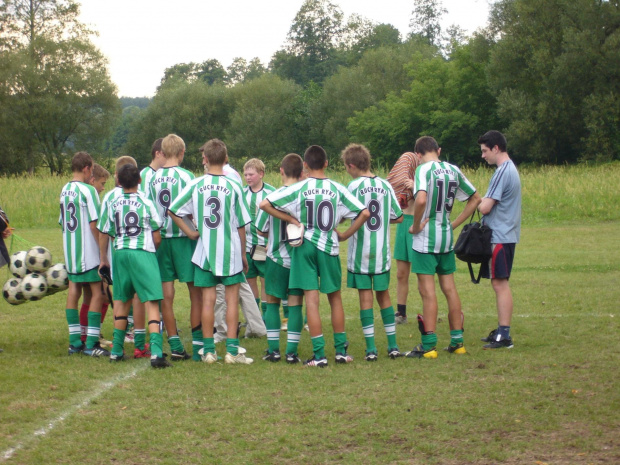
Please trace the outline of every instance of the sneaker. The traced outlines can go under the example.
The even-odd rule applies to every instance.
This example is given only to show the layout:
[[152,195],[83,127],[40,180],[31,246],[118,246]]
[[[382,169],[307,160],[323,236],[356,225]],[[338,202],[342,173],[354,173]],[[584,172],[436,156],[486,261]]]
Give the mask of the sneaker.
[[281,322],[281,326],[280,330],[283,331],[287,331],[287,324],[288,320],[287,318],[283,318]]
[[84,348],[82,352],[83,355],[85,355],[93,357],[98,357],[103,356],[107,357],[111,355],[109,351],[100,347],[99,343],[97,343],[91,348]]
[[198,353],[200,355],[201,361],[202,361],[208,364],[213,364],[213,363],[217,362],[218,358],[216,353],[214,352],[210,352],[204,353],[204,349],[200,349]]
[[247,357],[243,354],[239,353],[237,356],[233,356],[233,355],[227,352],[225,356],[225,363],[230,364],[244,364],[248,365],[253,363],[254,359]]
[[145,349],[143,350],[141,350],[137,348],[134,349],[134,357],[135,359],[142,358],[149,358],[151,355],[151,353],[145,345]]
[[313,355],[314,356],[310,359],[306,360],[304,363],[305,366],[312,367],[316,367],[323,368],[328,366],[328,362],[326,358],[325,357],[318,359]]
[[488,349],[499,349],[503,348],[510,349],[514,347],[513,342],[511,338],[505,338],[507,339],[502,339],[498,341],[493,340],[483,346],[483,349],[487,350]]
[[407,316],[406,315],[402,315],[398,312],[396,312],[395,315],[395,322],[397,325],[400,324],[407,324],[408,322]]
[[279,351],[277,350],[273,350],[275,351],[271,352],[268,350],[266,350],[265,354],[262,358],[263,360],[273,362],[279,362],[281,359],[281,355]]
[[371,362],[375,362],[378,361],[378,357],[377,353],[373,351],[366,354],[365,359],[365,361]]
[[103,348],[111,348],[112,346],[112,341],[110,341],[104,338],[104,336],[100,334],[99,343]]
[[496,337],[497,329],[493,329],[486,338],[481,338],[481,341],[484,342],[489,343],[494,341]]
[[335,362],[337,363],[344,364],[353,362],[353,357],[346,353],[342,354],[343,353],[336,353],[335,358]]
[[459,354],[466,354],[467,352],[463,344],[464,343],[459,343],[455,346],[449,345],[448,347],[444,348],[444,350],[450,353]]
[[111,363],[116,362],[122,362],[130,359],[125,355],[124,354],[120,355],[111,354],[110,357],[110,361]]
[[292,353],[288,353],[285,355],[286,363],[290,364],[294,364],[301,363],[302,361],[297,354]]
[[185,350],[181,351],[176,351],[172,350],[171,353],[171,360],[174,361],[179,361],[186,360],[191,358],[191,355],[186,352]]
[[68,355],[71,355],[83,352],[85,345],[81,345],[80,347],[76,347],[72,345],[70,345],[68,349]]
[[427,351],[424,350],[422,344],[417,345],[412,351],[406,353],[405,356],[409,358],[420,358],[435,359],[439,356],[435,347]]
[[154,368],[161,368],[172,367],[173,365],[164,357],[151,356],[151,366]]
[[404,355],[404,354],[400,352],[398,348],[390,348],[392,349],[388,349],[388,356],[390,359],[394,359],[405,356]]
[[134,344],[134,335],[133,330],[128,330],[125,336],[125,338],[124,342],[127,343]]

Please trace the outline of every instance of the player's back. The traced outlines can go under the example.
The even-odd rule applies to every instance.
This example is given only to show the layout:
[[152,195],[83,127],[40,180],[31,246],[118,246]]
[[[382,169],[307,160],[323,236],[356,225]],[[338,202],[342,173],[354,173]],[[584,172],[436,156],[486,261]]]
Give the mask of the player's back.
[[161,218],[165,222],[161,232],[162,238],[169,238],[186,237],[182,230],[167,216],[167,211],[172,202],[177,198],[186,185],[190,183],[195,177],[192,173],[178,166],[162,168],[155,173],[150,184],[149,197],[155,205]]
[[139,191],[144,193],[148,197],[150,193],[150,187],[152,180],[156,173],[156,171],[149,165],[142,169],[140,173],[141,180],[139,188]]
[[[267,243],[267,256],[276,263],[286,268],[290,268],[290,247],[286,241],[287,237],[286,227],[287,223],[266,213],[265,211],[261,210],[258,215],[255,221],[256,228],[263,232],[269,232]],[[283,186],[273,192],[277,193],[284,191],[289,186]]]
[[253,245],[257,245],[266,246],[267,242],[266,238],[259,235],[258,236],[255,222],[260,211],[259,205],[269,194],[275,191],[274,187],[264,182],[261,190],[253,191],[250,186],[246,185],[243,189],[246,204],[252,220],[246,227],[246,250],[248,253]]

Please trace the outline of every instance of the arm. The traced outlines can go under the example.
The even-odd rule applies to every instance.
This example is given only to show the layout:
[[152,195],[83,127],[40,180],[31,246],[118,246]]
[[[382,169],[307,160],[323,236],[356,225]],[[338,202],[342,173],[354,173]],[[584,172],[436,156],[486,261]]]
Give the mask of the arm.
[[497,202],[496,200],[488,197],[484,197],[479,203],[478,210],[482,215],[486,215],[489,214]]
[[268,232],[264,232],[258,229],[257,230],[256,229],[257,233],[257,234],[261,236],[262,237],[268,237],[269,235],[269,233]]
[[242,255],[243,271],[245,273],[247,273],[249,269],[245,251],[246,249],[246,236],[245,225],[243,226],[238,228],[239,237],[240,237]]
[[100,256],[100,264],[99,268],[102,268],[104,266],[110,266],[108,259],[107,253],[109,244],[109,236],[104,233],[99,234],[99,239],[98,244],[99,242]]
[[369,210],[365,209],[360,212],[360,213],[357,217],[352,223],[350,227],[343,233],[336,231],[338,238],[339,242],[342,242],[346,240],[350,237],[363,226],[370,216]]
[[182,218],[176,215],[168,210],[168,214],[174,222],[189,238],[193,240],[197,240],[200,236],[199,232],[191,228],[184,222]]
[[275,217],[283,221],[294,224],[296,226],[300,226],[300,222],[295,218],[277,209],[266,199],[260,203],[259,207],[263,210],[270,215]]
[[417,234],[421,232],[429,221],[429,218],[427,218],[423,221],[421,221],[424,211],[426,207],[427,193],[424,191],[419,191],[415,197],[414,206],[414,221],[413,225],[409,228],[409,233],[413,234]]
[[467,203],[463,211],[456,219],[452,224],[452,228],[455,229],[459,226],[469,217],[474,213],[479,204],[481,204],[481,199],[479,194],[476,191],[467,201]]
[[155,231],[152,231],[152,235],[154,244],[156,249],[158,249],[161,243],[161,234],[159,230]]
[[390,224],[393,224],[402,223],[404,218],[404,215],[402,215],[396,219],[390,220]]

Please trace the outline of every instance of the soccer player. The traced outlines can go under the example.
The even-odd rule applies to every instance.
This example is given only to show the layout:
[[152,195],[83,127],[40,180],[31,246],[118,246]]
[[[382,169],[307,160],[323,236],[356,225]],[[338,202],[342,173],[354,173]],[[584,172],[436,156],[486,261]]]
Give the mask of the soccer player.
[[[280,302],[288,301],[288,307],[286,362],[292,364],[301,362],[297,352],[303,326],[302,306],[303,294],[302,289],[289,289],[290,265],[291,267],[290,251],[292,247],[287,244],[286,223],[275,217],[261,210],[256,219],[255,226],[259,233],[268,233],[267,248],[267,258],[265,262],[265,289],[267,298],[265,317],[268,347],[262,360],[273,362],[281,361],[280,344],[280,337],[281,323],[279,310]],[[303,159],[297,154],[292,153],[285,156],[281,162],[280,171],[283,186],[274,192],[279,192],[301,180],[303,171]]]
[[135,293],[144,302],[149,316],[149,322],[151,357],[151,366],[155,368],[164,368],[172,365],[163,357],[162,346],[162,337],[159,331],[160,322],[158,301],[162,299],[163,295],[155,251],[157,246],[162,242],[159,230],[163,224],[155,207],[151,201],[138,191],[140,180],[139,170],[134,164],[125,163],[117,170],[117,179],[122,188],[122,193],[110,199],[98,223],[98,228],[102,233],[100,241],[102,246],[100,269],[111,266],[103,246],[107,249],[108,235],[114,238],[113,244],[115,251],[113,255],[114,267],[114,289],[115,315],[113,343],[110,362],[124,361],[124,341],[127,328],[127,317]]
[[166,158],[162,150],[162,144],[163,138],[158,138],[153,142],[151,152],[152,160],[149,166],[142,169],[140,173],[141,179],[139,190],[148,196],[150,192],[150,188],[151,182],[156,172],[166,164]]
[[407,313],[407,304],[409,289],[409,279],[413,257],[412,241],[414,237],[409,233],[409,229],[413,223],[414,202],[413,197],[413,192],[415,172],[421,161],[419,155],[411,152],[406,152],[401,155],[388,175],[387,180],[392,186],[403,212],[403,222],[397,225],[396,235],[394,247],[394,257],[397,267],[397,301],[396,324],[408,324]]
[[[226,145],[220,139],[213,139],[206,143],[203,151],[209,163],[208,173],[190,183],[170,206],[169,213],[176,226],[181,229],[190,237],[199,240],[191,261],[195,266],[195,285],[202,290],[202,322],[203,344],[200,355],[203,361],[210,364],[217,361],[213,334],[216,287],[218,283],[224,284],[227,308],[227,333],[225,363],[232,364],[250,364],[254,361],[239,351],[239,341],[237,337],[239,287],[240,283],[245,281],[244,270],[248,269],[245,253],[245,227],[250,221],[250,215],[246,207],[241,186],[224,175],[223,167],[228,161]],[[186,215],[192,215],[196,220],[198,232],[182,220]]]
[[[324,173],[328,165],[326,153],[322,147],[315,145],[308,147],[304,155],[304,167],[309,175],[307,179],[277,193],[273,193],[259,206],[271,215],[297,226],[304,224],[304,243],[292,250],[289,289],[303,289],[306,302],[308,323],[313,347],[313,357],[305,362],[306,366],[315,367],[326,367],[328,364],[324,349],[325,344],[323,336],[319,311],[319,291],[327,294],[330,305],[336,353],[335,358],[336,363],[349,363],[354,360],[346,351],[347,345],[344,314],[341,295],[341,268],[339,254],[339,241],[345,241],[366,222],[370,215],[367,209],[343,186],[327,178]],[[337,232],[336,227],[344,218],[356,219],[344,233]]]
[[[265,290],[265,264],[264,253],[267,240],[263,237],[257,234],[255,221],[259,211],[259,204],[267,195],[275,190],[274,187],[263,182],[263,178],[265,173],[265,166],[263,162],[256,158],[252,158],[245,163],[244,168],[244,176],[246,183],[244,190],[244,194],[246,202],[252,221],[246,227],[246,256],[248,263],[248,271],[246,274],[247,281],[251,288],[258,306],[261,308],[264,319],[266,309]],[[261,297],[259,299],[258,282],[260,276]],[[258,259],[253,259],[255,254]]]
[[520,238],[521,208],[521,187],[519,174],[514,164],[507,153],[507,143],[503,134],[497,131],[489,131],[478,139],[481,149],[483,159],[490,165],[496,165],[497,169],[491,179],[488,190],[478,208],[483,215],[483,223],[491,228],[493,252],[492,259],[481,265],[482,276],[489,279],[495,292],[498,315],[498,326],[496,330],[491,331],[488,337],[481,340],[488,343],[482,347],[488,349],[513,348],[513,343],[510,333],[511,318],[513,310],[513,300],[509,282],[516,245]]
[[164,222],[164,226],[161,231],[162,242],[156,253],[161,275],[164,298],[161,304],[161,310],[171,350],[171,357],[172,361],[185,360],[191,358],[184,348],[178,334],[173,308],[173,303],[175,294],[174,281],[178,280],[187,284],[190,297],[190,319],[192,328],[199,324],[200,314],[201,291],[194,286],[194,269],[191,260],[196,244],[172,220],[167,214],[168,208],[181,192],[194,178],[194,174],[178,166],[183,162],[185,151],[185,143],[180,137],[174,134],[170,134],[162,140],[162,148],[166,161],[162,168],[155,173],[151,182],[149,198],[152,200]]
[[[480,197],[476,190],[456,166],[439,160],[440,149],[435,139],[429,136],[423,136],[416,141],[414,151],[421,156],[422,164],[416,169],[414,193],[415,201],[414,222],[410,229],[413,236],[414,257],[411,270],[417,274],[418,286],[423,305],[423,316],[418,315],[419,328],[422,335],[422,343],[406,354],[407,357],[435,359],[438,355],[436,350],[437,336],[435,332],[437,320],[437,301],[434,275],[437,274],[441,289],[447,300],[451,342],[446,349],[449,353],[466,354],[463,342],[463,319],[460,300],[455,286],[454,275],[456,268],[453,246],[453,229],[459,226],[473,213],[480,202]],[[450,217],[455,198],[467,202],[463,211],[451,224]]]
[[391,260],[390,245],[390,223],[402,223],[403,215],[391,186],[387,181],[376,176],[370,170],[371,155],[365,146],[357,144],[349,144],[341,154],[346,170],[353,179],[346,188],[368,209],[370,216],[362,228],[352,235],[348,243],[347,278],[347,287],[358,289],[360,305],[360,317],[366,344],[365,361],[377,361],[378,357],[374,334],[373,293],[374,288],[388,342],[388,356],[393,359],[401,356],[396,340],[395,315],[389,293]]
[[[100,262],[98,241],[99,237],[96,224],[98,218],[99,200],[95,188],[87,183],[92,176],[93,160],[87,152],[77,152],[72,159],[73,179],[63,187],[60,196],[60,210],[59,223],[62,227],[64,256],[69,279],[69,286],[66,305],[66,316],[69,328],[69,355],[80,353],[93,357],[108,356],[109,352],[101,347],[99,343],[101,320],[101,310],[102,296],[98,271]],[[77,307],[82,285],[87,285],[90,289],[92,297],[89,305],[87,336],[85,346],[81,340],[80,322]]]

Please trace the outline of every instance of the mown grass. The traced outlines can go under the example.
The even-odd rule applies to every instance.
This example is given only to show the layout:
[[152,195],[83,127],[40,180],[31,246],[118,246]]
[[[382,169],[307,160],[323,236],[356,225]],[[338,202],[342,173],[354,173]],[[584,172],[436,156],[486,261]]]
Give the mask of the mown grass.
[[[572,464],[620,463],[617,371],[620,356],[617,347],[620,270],[619,223],[612,205],[617,199],[617,180],[597,168],[571,167],[546,172],[563,181],[606,179],[598,200],[610,210],[594,208],[597,216],[584,219],[568,215],[588,206],[558,207],[563,215],[554,219],[545,207],[532,212],[525,209],[563,192],[558,186],[543,196],[526,187],[531,179],[546,178],[538,171],[524,172],[524,223],[511,280],[515,301],[513,328],[515,350],[499,352],[482,351],[480,340],[496,323],[494,294],[487,281],[478,287],[470,283],[467,268],[461,265],[455,276],[466,316],[466,356],[450,357],[444,353],[435,361],[402,359],[391,361],[385,357],[386,343],[380,319],[375,319],[380,361],[373,365],[363,361],[364,345],[358,314],[357,295],[350,289],[342,290],[354,364],[315,370],[257,360],[253,366],[242,367],[185,362],[163,372],[149,369],[145,360],[132,360],[119,366],[100,360],[66,356],[67,330],[64,315],[64,293],[17,307],[0,304],[0,389],[0,463],[124,463],[128,464],[247,463]],[[24,240],[48,246],[56,258],[63,256],[55,209],[52,219],[41,217],[38,227],[16,225]],[[185,289],[178,287],[178,319],[184,341],[189,348],[188,300]],[[401,349],[410,349],[420,340],[416,324],[398,326],[398,341]],[[333,346],[326,301],[321,301],[328,356],[332,361]],[[448,338],[445,302],[440,298],[439,342],[446,346]],[[481,170],[467,174],[481,191],[485,191],[491,171]],[[251,356],[259,358],[267,341],[252,339],[242,341]],[[413,316],[421,307],[413,278],[409,298],[409,311]],[[32,204],[43,200],[34,192],[19,208],[29,210]],[[307,332],[300,347],[302,357],[311,355]],[[107,317],[103,334],[112,335],[112,319]],[[0,190],[4,198],[6,179],[1,179]],[[583,197],[596,197],[584,191]]]

